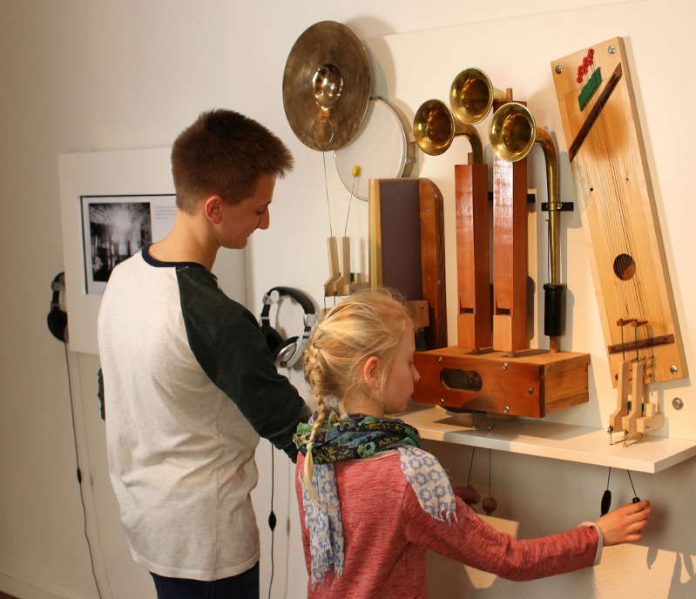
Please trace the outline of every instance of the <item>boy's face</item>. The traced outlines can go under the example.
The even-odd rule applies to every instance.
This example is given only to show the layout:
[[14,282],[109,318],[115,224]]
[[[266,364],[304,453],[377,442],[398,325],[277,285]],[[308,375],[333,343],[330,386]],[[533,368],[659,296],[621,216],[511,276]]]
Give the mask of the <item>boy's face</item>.
[[420,376],[414,365],[415,338],[413,328],[409,326],[401,341],[382,391],[381,398],[385,413],[390,414],[399,413],[405,411],[414,390],[414,383],[420,380]]
[[223,247],[231,249],[241,249],[246,247],[249,236],[257,229],[267,229],[270,223],[269,206],[272,200],[276,176],[266,174],[259,177],[253,194],[236,203],[222,202],[223,217],[217,229],[218,244]]

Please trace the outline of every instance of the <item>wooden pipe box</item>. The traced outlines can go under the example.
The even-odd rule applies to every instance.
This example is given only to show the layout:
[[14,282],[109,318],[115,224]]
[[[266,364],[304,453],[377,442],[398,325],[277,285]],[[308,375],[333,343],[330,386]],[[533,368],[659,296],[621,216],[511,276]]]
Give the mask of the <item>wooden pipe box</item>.
[[413,400],[420,403],[435,404],[454,411],[474,411],[512,416],[543,417],[549,413],[588,401],[588,371],[590,356],[584,353],[532,351],[519,355],[512,356],[504,352],[473,354],[456,347],[449,347],[415,353],[415,365],[421,377],[414,390]]

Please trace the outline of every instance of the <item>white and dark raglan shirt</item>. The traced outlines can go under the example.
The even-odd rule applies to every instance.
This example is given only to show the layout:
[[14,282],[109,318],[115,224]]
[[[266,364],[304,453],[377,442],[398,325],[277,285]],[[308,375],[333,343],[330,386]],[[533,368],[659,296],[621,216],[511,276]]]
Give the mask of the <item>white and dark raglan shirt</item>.
[[310,416],[307,406],[286,378],[278,374],[264,337],[254,316],[243,306],[227,297],[218,287],[215,276],[196,263],[164,263],[153,259],[146,249],[115,267],[103,296],[98,321],[99,350],[104,383],[109,470],[133,559],[149,570],[163,576],[211,580],[237,575],[253,567],[259,558],[258,531],[250,497],[258,477],[254,456],[260,435],[295,458],[292,436],[298,423]]

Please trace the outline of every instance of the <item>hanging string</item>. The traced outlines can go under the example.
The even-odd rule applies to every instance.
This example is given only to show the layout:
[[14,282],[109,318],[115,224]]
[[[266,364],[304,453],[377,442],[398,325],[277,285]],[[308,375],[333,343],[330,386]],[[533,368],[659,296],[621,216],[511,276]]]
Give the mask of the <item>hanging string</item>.
[[492,495],[491,491],[492,481],[492,451],[493,450],[489,449],[488,462],[489,470],[488,475],[489,473],[488,480],[488,494],[490,498]]
[[344,237],[348,236],[347,235],[347,228],[348,228],[351,205],[354,194],[357,184],[358,176],[354,176],[349,198],[348,203],[347,212],[345,222],[344,233]]
[[492,482],[492,450],[489,449],[489,454],[488,456],[489,460],[488,493],[488,497],[485,498],[482,503],[482,506],[486,514],[489,515],[494,512],[497,507],[497,501],[491,496]]
[[271,531],[271,535],[270,560],[271,564],[270,569],[270,579],[268,589],[268,599],[271,599],[271,593],[274,577],[275,569],[274,550],[275,530],[277,522],[277,518],[274,511],[275,479],[274,450],[273,443],[270,444],[271,454],[271,483],[270,506],[270,510],[268,520],[269,527]]
[[[329,226],[329,238],[334,236],[333,232],[332,223],[331,209],[328,185],[328,180],[326,162],[326,152],[322,151],[323,172],[325,193],[328,216]],[[325,313],[328,310],[326,288],[324,288],[323,301],[323,305]],[[336,300],[334,295],[334,304],[335,306]]]
[[632,479],[631,474],[629,470],[626,470],[626,471],[628,475],[634,496],[633,502],[636,503],[638,499],[638,495],[634,486]]
[[322,151],[323,168],[324,180],[325,193],[327,205],[328,217],[329,223],[330,237],[333,237],[333,233],[331,215],[331,211],[328,186],[328,181],[326,165],[326,152]]
[[471,485],[471,479],[474,457],[476,449],[475,447],[472,447],[472,449],[469,467],[467,481],[467,486],[470,487]]

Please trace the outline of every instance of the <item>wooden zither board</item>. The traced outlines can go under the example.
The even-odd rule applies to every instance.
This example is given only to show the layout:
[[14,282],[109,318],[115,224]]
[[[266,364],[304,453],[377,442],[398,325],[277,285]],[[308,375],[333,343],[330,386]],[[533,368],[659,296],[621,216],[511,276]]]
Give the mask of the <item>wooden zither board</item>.
[[645,363],[645,383],[686,378],[687,371],[648,169],[635,104],[622,38],[613,38],[552,62],[551,68],[579,200],[584,204],[594,259],[595,286],[602,314],[605,341],[615,385],[623,360],[639,360]]

